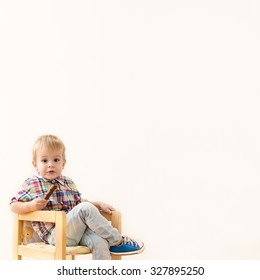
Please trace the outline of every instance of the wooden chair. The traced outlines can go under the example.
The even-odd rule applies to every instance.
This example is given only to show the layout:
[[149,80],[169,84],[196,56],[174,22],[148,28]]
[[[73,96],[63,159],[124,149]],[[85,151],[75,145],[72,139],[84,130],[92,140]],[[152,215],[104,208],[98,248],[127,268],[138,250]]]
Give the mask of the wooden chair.
[[[88,254],[91,253],[90,249],[85,246],[78,246],[66,247],[66,216],[65,212],[61,211],[35,211],[25,214],[15,214],[14,221],[14,237],[13,258],[16,260],[22,260],[24,256],[27,258],[42,259],[65,260],[65,259],[74,260],[76,255]],[[34,221],[51,222],[56,224],[55,228],[56,230],[56,242],[55,246],[46,244],[43,242],[37,242],[33,243],[25,244],[24,239],[24,223],[27,221]],[[112,211],[112,214],[110,215],[101,211],[101,214],[109,221],[110,221],[113,227],[117,228],[121,234],[121,213],[118,211]],[[111,255],[113,260],[121,260],[121,256]]]

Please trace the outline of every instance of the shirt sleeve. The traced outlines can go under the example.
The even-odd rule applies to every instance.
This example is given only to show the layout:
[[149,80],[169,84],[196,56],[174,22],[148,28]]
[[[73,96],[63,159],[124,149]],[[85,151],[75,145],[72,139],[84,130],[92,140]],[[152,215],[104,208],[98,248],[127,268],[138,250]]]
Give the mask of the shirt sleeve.
[[30,193],[30,184],[29,186],[28,181],[25,181],[22,186],[22,189],[19,191],[18,192],[11,200],[10,204],[14,203],[15,202],[21,201],[22,202],[27,202],[32,200],[33,199]]
[[73,191],[73,198],[75,205],[77,205],[82,202],[84,201],[88,201],[85,199],[83,199],[81,194],[77,188],[76,184],[74,182],[71,178],[67,177],[64,177],[65,180],[64,181],[67,186]]
[[75,190],[74,197],[77,205],[78,204],[82,202],[87,202],[89,201],[85,198],[83,198],[81,192],[79,192],[74,182],[73,182]]

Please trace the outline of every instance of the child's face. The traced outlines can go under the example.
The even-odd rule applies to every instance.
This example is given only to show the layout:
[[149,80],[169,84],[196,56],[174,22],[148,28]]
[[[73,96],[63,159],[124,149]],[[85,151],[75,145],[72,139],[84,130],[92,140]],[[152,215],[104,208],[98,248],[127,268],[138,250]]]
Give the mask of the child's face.
[[62,150],[53,151],[47,148],[43,148],[37,152],[37,158],[35,162],[33,159],[33,165],[43,178],[50,180],[52,180],[56,178],[61,175],[63,169],[66,162],[63,157],[62,152]]

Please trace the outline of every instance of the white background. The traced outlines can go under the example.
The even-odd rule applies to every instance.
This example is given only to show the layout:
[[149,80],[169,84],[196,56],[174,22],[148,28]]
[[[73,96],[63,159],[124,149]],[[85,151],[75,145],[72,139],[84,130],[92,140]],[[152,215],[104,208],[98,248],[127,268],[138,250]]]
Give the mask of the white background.
[[26,178],[35,173],[31,165],[31,150],[34,140],[41,134],[57,134],[67,146],[67,163],[64,173],[76,182],[80,191],[90,200],[102,200],[115,206],[123,214],[123,232],[144,241],[147,249],[141,254],[126,259],[260,259],[260,177],[259,79],[260,75],[260,5],[258,0],[232,0],[208,1],[204,0],[72,1],[24,1],[0,0],[0,171],[1,175],[0,218],[1,224],[0,241],[1,245],[0,259],[12,259],[12,216],[8,203]]

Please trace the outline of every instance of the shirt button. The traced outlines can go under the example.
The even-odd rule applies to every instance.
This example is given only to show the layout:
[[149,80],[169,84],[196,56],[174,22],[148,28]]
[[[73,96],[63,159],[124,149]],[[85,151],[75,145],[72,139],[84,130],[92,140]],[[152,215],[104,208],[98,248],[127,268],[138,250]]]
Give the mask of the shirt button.
[[52,180],[52,183],[55,184],[57,182],[54,180]]

